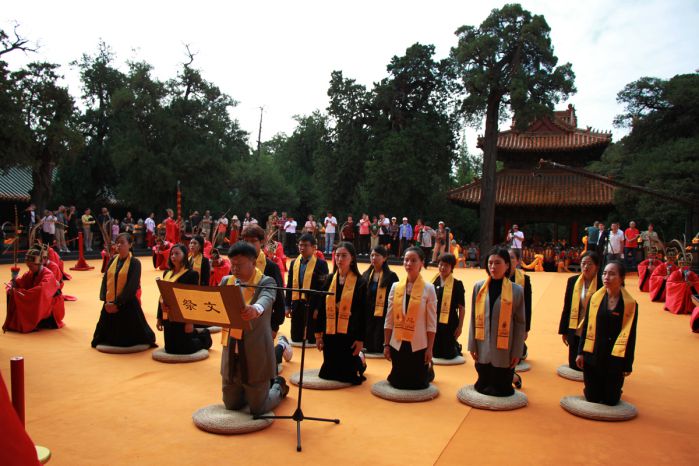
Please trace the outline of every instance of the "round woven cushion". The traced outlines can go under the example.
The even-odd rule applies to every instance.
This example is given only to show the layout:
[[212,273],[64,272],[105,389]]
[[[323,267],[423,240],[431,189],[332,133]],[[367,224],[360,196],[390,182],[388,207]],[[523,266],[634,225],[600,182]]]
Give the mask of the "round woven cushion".
[[203,349],[191,354],[172,354],[165,352],[165,350],[161,348],[152,352],[152,358],[157,361],[165,363],[186,363],[200,361],[209,358],[209,353],[207,349]]
[[[291,346],[294,347],[302,347],[303,345],[303,343],[299,341],[300,342],[294,341],[290,341]],[[315,347],[315,344],[311,344],[307,342],[306,343],[306,348]]]
[[606,421],[624,421],[634,419],[638,414],[637,410],[635,406],[622,400],[616,406],[610,406],[599,403],[593,403],[586,401],[584,397],[580,396],[565,396],[560,401],[561,407],[570,413],[577,416],[593,420]]
[[140,344],[137,345],[125,347],[106,345],[97,345],[96,348],[100,352],[112,354],[125,354],[142,352],[147,350],[151,348],[151,346],[147,344]]
[[563,364],[557,368],[557,374],[561,377],[571,380],[576,381],[583,381],[584,379],[582,371],[575,370],[570,368],[567,364]]
[[[253,419],[247,407],[239,411],[227,410],[223,404],[213,404],[197,410],[192,416],[194,424],[200,429],[211,433],[231,435],[236,434],[243,434],[258,431],[267,428],[273,423],[273,419]],[[275,415],[272,411],[264,415]]]
[[47,448],[42,446],[36,445],[35,448],[37,453],[37,457],[38,459],[41,464],[45,464],[50,460],[51,456],[51,451]]
[[383,353],[373,353],[365,352],[364,354],[365,358],[370,359],[384,359],[385,357]]
[[220,333],[222,331],[222,327],[218,326],[209,326],[208,329],[210,334]]
[[506,397],[498,397],[481,394],[475,390],[474,385],[466,385],[458,390],[457,397],[461,402],[474,408],[500,411],[517,409],[527,406],[528,402],[527,396],[523,393],[519,391],[515,391],[513,395]]
[[283,369],[283,366],[280,362],[277,366],[277,374],[281,374],[281,373]]
[[434,358],[432,360],[434,365],[460,365],[465,364],[466,361],[464,357],[460,355],[458,355],[458,356],[452,359]]
[[515,368],[516,373],[517,372],[525,372],[530,370],[531,366],[528,362],[524,361],[520,361]]
[[[320,370],[318,369],[304,371],[303,383],[303,387],[308,389],[327,390],[339,389],[348,387],[352,385],[351,383],[332,380],[321,379],[318,375]],[[300,372],[295,372],[290,378],[290,383],[299,386]]]
[[418,402],[429,401],[435,398],[439,395],[439,389],[433,384],[429,384],[429,387],[425,389],[413,390],[407,390],[394,388],[387,380],[383,380],[372,385],[371,392],[376,396],[388,400],[398,402]]

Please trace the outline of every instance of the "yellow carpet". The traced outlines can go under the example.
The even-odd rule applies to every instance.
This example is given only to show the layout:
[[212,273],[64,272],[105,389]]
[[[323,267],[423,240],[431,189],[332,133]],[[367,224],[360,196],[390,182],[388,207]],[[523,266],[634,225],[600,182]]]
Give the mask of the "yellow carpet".
[[[296,424],[291,421],[277,421],[265,431],[234,437],[218,436],[199,431],[190,420],[195,409],[220,401],[220,339],[216,338],[209,360],[185,365],[169,365],[152,361],[150,351],[131,355],[103,355],[89,346],[101,306],[98,298],[100,282],[99,263],[94,261],[95,271],[73,272],[73,280],[66,283],[65,292],[80,299],[66,304],[65,329],[27,334],[7,333],[0,336],[0,369],[9,387],[9,357],[22,354],[26,360],[27,429],[34,442],[51,448],[53,465],[274,464],[395,464],[414,465],[445,464],[696,464],[696,435],[699,430],[699,406],[697,402],[699,335],[690,333],[687,316],[672,315],[637,290],[637,277],[627,278],[627,286],[639,303],[639,324],[634,373],[626,381],[623,398],[637,406],[640,417],[626,423],[600,423],[573,417],[558,406],[563,395],[581,394],[582,384],[558,378],[556,368],[566,361],[566,351],[557,332],[567,274],[532,273],[534,320],[528,342],[532,370],[522,375],[530,406],[513,412],[487,412],[468,408],[455,398],[458,387],[475,381],[476,375],[471,359],[463,366],[436,367],[436,382],[441,395],[430,403],[396,404],[372,396],[369,387],[387,376],[391,364],[383,360],[368,360],[367,380],[363,385],[337,391],[304,391],[303,408],[307,416],[341,418],[341,425],[305,421],[302,425],[303,453],[296,453]],[[143,308],[154,331],[157,297],[155,276],[148,258],[143,258]],[[472,283],[485,277],[485,271],[458,269],[455,276],[465,281],[469,313]],[[296,406],[297,390],[293,386],[287,399],[276,409],[276,414],[292,414]],[[283,368],[286,379],[300,368],[300,349],[295,349],[294,359]],[[305,359],[309,369],[320,367],[321,354],[312,348]],[[9,266],[0,266],[0,275],[9,280]],[[430,279],[437,270],[431,267],[423,276]],[[4,322],[6,306],[1,306],[0,319]],[[466,342],[468,323],[460,340]],[[281,333],[289,334],[287,321]],[[160,346],[163,334],[156,332]]]

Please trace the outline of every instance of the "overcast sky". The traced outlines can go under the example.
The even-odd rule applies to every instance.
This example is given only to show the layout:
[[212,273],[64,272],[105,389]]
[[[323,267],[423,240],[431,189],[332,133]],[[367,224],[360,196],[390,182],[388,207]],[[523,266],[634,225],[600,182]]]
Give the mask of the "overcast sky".
[[[119,2],[37,0],[33,2],[9,2],[3,5],[0,25],[8,31],[16,20],[23,36],[41,43],[39,53],[26,56],[16,53],[7,58],[13,68],[29,60],[45,60],[59,63],[74,96],[81,95],[76,72],[67,65],[85,53],[95,53],[100,38],[112,47],[123,70],[125,60],[144,60],[153,65],[155,75],[162,79],[173,77],[185,59],[184,43],[197,53],[194,65],[202,71],[204,76],[240,103],[230,112],[250,135],[251,145],[256,141],[261,105],[264,109],[262,140],[267,140],[280,131],[290,135],[295,126],[293,116],[326,109],[330,72],[338,70],[368,87],[386,76],[386,66],[393,55],[402,55],[412,43],[435,44],[437,60],[446,56],[457,41],[453,31],[463,25],[479,25],[493,8],[500,8],[505,2],[479,1],[404,1],[358,0],[350,2],[316,1],[265,1],[249,2],[173,1],[167,2],[123,0]],[[579,126],[613,130],[615,141],[624,133],[612,127],[612,119],[622,109],[615,103],[616,94],[624,85],[643,76],[667,78],[699,69],[699,0],[568,1],[522,1],[523,6],[534,14],[543,14],[551,28],[552,41],[560,63],[572,62],[578,91],[570,100],[576,107]],[[469,148],[474,149],[476,131],[467,132]]]

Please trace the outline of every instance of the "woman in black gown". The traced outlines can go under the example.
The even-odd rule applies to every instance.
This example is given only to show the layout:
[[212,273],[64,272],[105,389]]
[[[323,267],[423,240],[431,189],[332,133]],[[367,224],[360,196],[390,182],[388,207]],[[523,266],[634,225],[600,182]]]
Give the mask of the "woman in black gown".
[[335,265],[333,274],[327,278],[324,289],[335,293],[322,300],[316,321],[316,347],[323,352],[323,363],[320,370],[319,377],[324,379],[341,381],[359,385],[366,379],[363,375],[366,367],[360,354],[364,344],[367,308],[366,293],[366,283],[357,269],[356,252],[353,245],[347,242],[339,242],[335,252]]
[[90,346],[105,345],[127,347],[142,344],[146,344],[156,348],[155,335],[147,322],[141,307],[140,296],[141,262],[131,254],[132,238],[129,233],[122,233],[117,237],[115,245],[117,253],[111,259],[103,276],[100,293],[100,298],[104,303]]
[[[437,312],[438,322],[433,349],[433,357],[443,359],[453,359],[462,354],[461,347],[457,339],[461,335],[465,316],[465,291],[463,282],[453,277],[453,270],[456,264],[456,257],[452,254],[448,253],[440,255],[438,267],[439,273],[433,282],[437,296]],[[443,304],[444,295],[449,295],[449,302]]]
[[[191,354],[201,350],[211,348],[212,340],[207,328],[195,329],[193,324],[176,322],[168,320],[169,309],[160,297],[157,314],[158,319],[157,330],[164,331],[165,347],[165,352],[171,354]],[[164,272],[163,280],[185,284],[197,285],[199,280],[198,274],[190,269],[187,259],[187,248],[181,244],[177,244],[172,247],[168,261],[169,269]]]
[[371,267],[365,271],[362,276],[367,284],[367,317],[366,336],[364,340],[364,347],[368,353],[383,354],[384,328],[385,317],[388,303],[388,294],[393,284],[399,280],[395,272],[391,271],[387,261],[388,253],[385,247],[380,245],[373,248],[370,255]]
[[203,252],[205,243],[203,236],[193,236],[189,243],[189,254],[188,259],[190,267],[193,271],[197,272],[199,276],[199,280],[198,284],[202,286],[208,286],[209,284],[211,269],[210,262],[208,258],[204,256]]

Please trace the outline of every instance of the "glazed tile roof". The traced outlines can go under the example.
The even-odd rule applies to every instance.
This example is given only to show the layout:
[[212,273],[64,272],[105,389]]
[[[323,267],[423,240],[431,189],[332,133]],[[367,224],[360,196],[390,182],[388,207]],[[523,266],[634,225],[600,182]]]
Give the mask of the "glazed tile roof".
[[0,201],[6,201],[29,202],[30,198],[29,192],[33,185],[32,180],[31,169],[24,167],[12,167],[8,169],[0,172]]
[[[553,118],[542,118],[533,122],[525,132],[514,129],[514,123],[511,130],[499,132],[497,147],[499,150],[516,151],[555,151],[584,149],[598,147],[604,147],[611,142],[612,136],[610,132],[597,131],[590,128],[583,129],[577,128],[577,120],[573,106],[569,105],[567,110],[553,112]],[[478,140],[478,147],[483,147],[483,139],[481,136]]]
[[[496,174],[496,206],[544,207],[607,206],[612,205],[615,190],[612,186],[586,177],[556,169],[545,169],[536,171],[520,169],[504,169]],[[479,179],[471,183],[448,192],[447,196],[450,201],[465,205],[479,205],[481,195],[481,184]]]

